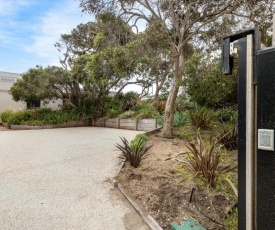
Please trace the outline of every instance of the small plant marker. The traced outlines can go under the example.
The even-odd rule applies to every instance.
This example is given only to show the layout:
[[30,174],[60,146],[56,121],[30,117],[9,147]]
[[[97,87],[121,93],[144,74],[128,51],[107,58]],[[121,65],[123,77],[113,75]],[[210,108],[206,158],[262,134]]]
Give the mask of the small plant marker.
[[206,230],[206,228],[202,227],[198,222],[193,219],[190,218],[185,221],[180,225],[177,224],[172,222],[173,223],[170,223],[171,226],[173,230]]

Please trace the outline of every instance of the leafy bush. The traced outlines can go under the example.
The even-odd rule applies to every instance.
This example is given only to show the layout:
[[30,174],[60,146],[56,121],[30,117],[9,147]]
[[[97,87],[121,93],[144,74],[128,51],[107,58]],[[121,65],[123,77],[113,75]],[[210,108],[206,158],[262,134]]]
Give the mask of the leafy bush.
[[137,145],[140,140],[142,141],[142,143],[141,147],[143,147],[149,139],[147,135],[143,134],[137,134],[135,138],[130,142],[130,147],[133,147]]
[[137,111],[134,118],[138,120],[141,119],[143,119],[154,118],[158,113],[152,104],[146,103],[147,102],[143,102],[138,105]]
[[130,111],[127,111],[119,115],[119,118],[123,119],[132,118],[135,116],[136,112],[134,111],[128,110]]
[[216,117],[218,121],[222,123],[225,122],[231,122],[236,120],[237,118],[238,113],[237,110],[230,108],[222,108],[224,109],[217,110],[216,113]]
[[173,126],[176,127],[183,126],[188,122],[189,118],[187,112],[182,112],[176,111],[174,115],[173,122]]
[[10,125],[19,125],[23,124],[28,125],[35,125],[54,124],[60,124],[65,123],[71,121],[75,121],[81,119],[81,115],[78,111],[74,110],[69,110],[65,111],[61,110],[54,110],[47,108],[38,108],[36,109],[26,110],[22,110],[11,112],[13,113],[9,112],[3,114],[4,120]]
[[157,112],[162,113],[164,113],[166,105],[166,100],[159,100],[154,102],[154,106]]
[[139,139],[139,141],[132,145],[129,145],[129,143],[124,136],[123,138],[119,137],[122,141],[123,145],[121,145],[117,143],[115,146],[121,151],[121,156],[120,154],[119,159],[121,159],[123,161],[129,162],[131,166],[135,167],[134,168],[138,167],[141,161],[146,155],[148,151],[152,146],[146,146],[144,145],[144,141],[141,139]]
[[157,114],[155,117],[156,121],[158,125],[162,126],[164,121],[164,115],[160,114]]
[[138,93],[131,91],[126,93],[125,93],[123,98],[122,101],[123,105],[122,103],[122,109],[125,111],[131,110],[135,110],[137,109],[137,105],[139,100]]
[[176,99],[175,106],[177,111],[186,111],[184,110],[188,109],[192,108],[193,102],[192,104],[186,96],[186,94],[182,93],[184,94],[180,94]]
[[222,144],[219,144],[219,140],[211,135],[209,142],[207,143],[203,141],[201,136],[200,131],[198,131],[197,138],[198,145],[192,142],[185,146],[191,151],[182,154],[186,155],[180,162],[182,166],[186,169],[196,178],[198,178],[204,182],[206,182],[210,187],[214,187],[219,177],[233,170],[236,167],[232,167],[229,165],[221,165],[221,153],[220,149]]
[[238,146],[238,134],[237,125],[235,124],[225,123],[221,123],[218,125],[218,129],[220,137],[220,143],[228,150],[236,150]]
[[0,117],[2,121],[2,122],[7,123],[8,123],[8,121],[9,117],[10,117],[16,113],[16,111],[14,110],[9,109],[4,111],[0,114]]
[[237,104],[237,70],[231,75],[225,77],[221,72],[220,67],[220,59],[210,60],[205,54],[194,54],[190,59],[186,61],[185,70],[186,82],[185,82],[188,87],[188,93],[192,101],[193,101],[202,106],[206,106],[210,107],[221,108],[228,105],[232,106]]
[[190,110],[190,117],[192,124],[195,128],[199,128],[203,129],[211,127],[214,116],[214,111],[206,107],[200,107],[196,106],[193,110]]
[[107,110],[106,115],[107,118],[115,118],[119,116],[122,112],[121,110],[112,109],[108,109],[110,110]]

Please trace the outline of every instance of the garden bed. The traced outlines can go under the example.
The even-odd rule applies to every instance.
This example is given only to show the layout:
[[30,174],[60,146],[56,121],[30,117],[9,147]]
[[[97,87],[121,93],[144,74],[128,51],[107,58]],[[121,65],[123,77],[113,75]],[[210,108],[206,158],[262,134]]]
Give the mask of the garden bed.
[[[187,151],[186,145],[188,143],[183,139],[176,138],[172,139],[165,139],[158,136],[158,133],[150,136],[149,144],[155,145],[149,151],[148,157],[143,160],[138,168],[132,168],[127,162],[116,179],[123,187],[126,191],[142,209],[146,214],[150,215],[161,225],[163,229],[171,229],[169,225],[170,222],[180,223],[189,218],[194,218],[202,225],[208,229],[235,229],[236,222],[236,218],[232,218],[225,221],[225,217],[229,214],[236,203],[236,197],[230,187],[225,181],[221,181],[214,190],[204,186],[191,179],[186,178],[183,174],[177,174],[176,161],[171,158],[177,153]],[[230,160],[236,162],[236,152],[230,152]],[[183,183],[178,182],[183,180]],[[192,198],[190,203],[191,193]]]
[[[83,127],[92,126],[92,122],[91,121],[87,121],[79,120],[81,121],[76,121],[68,122],[63,124],[51,125],[43,125],[39,126],[27,125],[12,125],[11,124],[10,129],[15,130],[28,130],[45,129],[63,128],[74,127]],[[6,127],[8,127],[7,123],[6,126],[3,124]]]

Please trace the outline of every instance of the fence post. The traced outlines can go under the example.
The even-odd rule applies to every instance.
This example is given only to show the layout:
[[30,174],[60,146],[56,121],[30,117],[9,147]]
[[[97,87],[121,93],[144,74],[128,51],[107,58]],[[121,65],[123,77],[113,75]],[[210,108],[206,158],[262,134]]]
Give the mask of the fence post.
[[120,118],[117,118],[117,129],[120,129]]

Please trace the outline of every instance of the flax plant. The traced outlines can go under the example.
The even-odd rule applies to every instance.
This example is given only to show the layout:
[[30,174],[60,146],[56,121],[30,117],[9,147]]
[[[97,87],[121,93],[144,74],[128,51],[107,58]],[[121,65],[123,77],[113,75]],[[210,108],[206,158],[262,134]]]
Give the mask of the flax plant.
[[193,142],[189,142],[186,146],[189,151],[184,153],[184,158],[180,160],[180,164],[190,172],[194,177],[206,182],[210,187],[214,187],[219,177],[235,169],[236,168],[229,165],[221,165],[221,149],[222,145],[218,142],[220,141],[218,137],[214,137],[211,133],[208,143],[203,141],[200,131],[198,129],[197,138],[197,145]]
[[120,136],[121,142],[122,140],[123,145],[117,143],[115,146],[121,151],[121,153],[118,158],[122,161],[129,162],[132,167],[137,168],[139,165],[141,161],[141,160],[145,158],[148,152],[148,151],[152,146],[153,145],[149,146],[144,145],[144,141],[143,139],[139,139],[137,142],[133,143],[130,145],[128,141],[127,141],[125,137],[121,138]]

